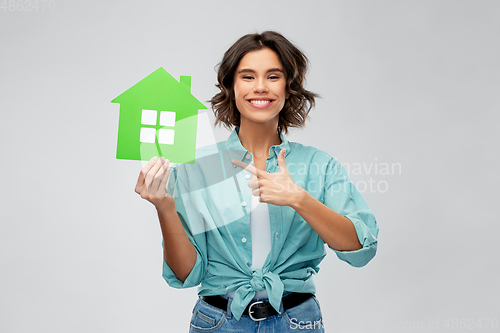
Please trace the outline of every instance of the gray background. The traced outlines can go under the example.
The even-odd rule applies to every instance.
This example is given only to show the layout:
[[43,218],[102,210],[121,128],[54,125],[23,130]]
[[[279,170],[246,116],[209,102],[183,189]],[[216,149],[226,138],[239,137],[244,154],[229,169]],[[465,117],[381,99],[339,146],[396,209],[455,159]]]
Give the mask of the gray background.
[[[388,332],[489,330],[500,318],[498,226],[498,116],[500,77],[500,1],[353,0],[333,1],[54,1],[35,11],[7,5],[0,10],[1,201],[0,220],[0,332],[186,332],[197,290],[173,290],[161,278],[161,235],[153,206],[139,198],[133,191],[141,162],[116,160],[115,155],[119,106],[109,101],[162,65],[172,76],[192,75],[192,93],[205,104],[216,93],[214,68],[227,48],[243,34],[270,29],[278,30],[304,50],[311,62],[307,88],[322,95],[304,130],[292,130],[288,139],[324,149],[345,164],[377,218],[380,228],[378,255],[365,267],[359,270],[339,261],[331,251],[325,259],[316,280],[327,332]],[[215,139],[222,140],[229,134],[225,129],[215,129]],[[386,163],[396,166],[388,175],[381,171]]]

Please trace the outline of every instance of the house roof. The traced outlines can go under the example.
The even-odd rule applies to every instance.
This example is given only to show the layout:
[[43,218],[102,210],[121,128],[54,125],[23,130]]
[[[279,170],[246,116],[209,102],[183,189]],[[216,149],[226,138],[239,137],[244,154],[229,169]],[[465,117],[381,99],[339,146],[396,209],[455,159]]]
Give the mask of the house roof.
[[185,77],[181,76],[180,82],[173,77],[164,69],[161,67],[131,87],[110,102],[124,104],[143,109],[149,109],[192,112],[201,109],[208,109],[190,93],[190,76]]

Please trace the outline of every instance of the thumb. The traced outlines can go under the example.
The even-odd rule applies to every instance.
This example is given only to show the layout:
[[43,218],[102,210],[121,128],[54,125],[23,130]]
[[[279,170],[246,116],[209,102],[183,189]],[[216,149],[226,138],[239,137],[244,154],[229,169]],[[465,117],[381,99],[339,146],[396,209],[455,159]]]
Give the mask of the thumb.
[[280,152],[278,156],[279,171],[280,170],[287,171],[285,158],[286,148],[283,148]]

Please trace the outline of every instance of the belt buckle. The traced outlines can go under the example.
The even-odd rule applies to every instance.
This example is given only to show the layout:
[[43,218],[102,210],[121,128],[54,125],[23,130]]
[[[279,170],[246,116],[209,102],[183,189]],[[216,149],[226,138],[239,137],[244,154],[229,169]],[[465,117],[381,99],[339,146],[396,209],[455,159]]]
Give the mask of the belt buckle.
[[261,321],[266,319],[265,317],[263,318],[254,318],[252,314],[253,314],[252,307],[258,304],[264,304],[264,302],[262,301],[256,301],[250,305],[248,310],[249,316],[253,321]]

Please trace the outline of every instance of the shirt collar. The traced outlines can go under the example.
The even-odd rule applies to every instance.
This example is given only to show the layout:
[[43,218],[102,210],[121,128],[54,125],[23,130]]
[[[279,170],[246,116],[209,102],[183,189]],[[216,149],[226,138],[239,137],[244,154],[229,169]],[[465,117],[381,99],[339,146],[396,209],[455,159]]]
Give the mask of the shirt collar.
[[[235,127],[232,132],[228,138],[226,142],[226,149],[231,150],[242,150],[247,151],[242,145],[238,135],[239,127]],[[272,146],[269,151],[270,157],[273,152],[274,147],[274,153],[276,157],[277,157],[282,148],[286,148],[285,157],[290,153],[290,144],[286,137],[283,133],[280,133],[281,144],[279,145]]]

